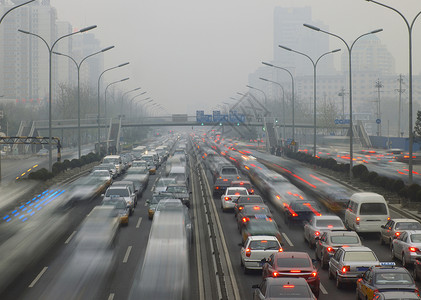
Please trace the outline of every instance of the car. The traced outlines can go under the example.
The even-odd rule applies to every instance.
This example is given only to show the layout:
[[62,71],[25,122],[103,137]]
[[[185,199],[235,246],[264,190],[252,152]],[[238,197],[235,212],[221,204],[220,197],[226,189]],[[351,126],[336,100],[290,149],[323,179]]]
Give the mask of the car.
[[111,197],[103,200],[102,202],[102,206],[107,207],[111,206],[115,208],[117,210],[120,222],[120,224],[128,226],[130,212],[130,208],[127,204],[124,198],[119,196],[113,196]]
[[221,194],[225,193],[226,189],[231,186],[231,180],[227,178],[217,178],[214,183],[213,188],[213,195],[216,196],[223,195]]
[[154,188],[154,193],[166,192],[165,191],[166,189],[169,184],[175,184],[176,182],[175,178],[165,177],[160,177],[156,182]]
[[421,224],[417,221],[413,219],[390,219],[385,225],[381,225],[380,236],[380,240],[381,244],[392,244],[393,239],[398,238],[402,231],[407,230],[421,230]]
[[190,194],[186,185],[181,183],[176,183],[174,184],[169,184],[166,189],[165,192],[173,195],[173,198],[180,199],[184,205],[185,205],[189,208],[190,208],[190,204],[191,200],[190,201],[191,191]]
[[234,201],[238,198],[243,195],[248,195],[248,190],[244,187],[228,187],[225,191],[225,192],[221,197],[221,208],[224,212],[228,210],[229,209],[234,209],[235,205]]
[[378,291],[374,293],[374,295],[373,300],[392,300],[401,299],[410,300],[417,299],[421,299],[418,295],[418,294],[414,292],[398,291],[386,291],[382,292]]
[[323,232],[331,230],[344,230],[346,229],[342,221],[338,216],[332,215],[327,215],[319,216],[313,215],[309,222],[304,222],[304,238],[309,244],[310,248],[314,248],[316,244],[316,237],[320,237]]
[[157,206],[159,202],[163,199],[172,199],[172,196],[173,195],[162,192],[164,193],[154,193],[151,200],[147,199],[146,201],[147,206],[148,204],[148,217],[151,221],[153,219],[155,212]]
[[329,279],[336,279],[336,288],[341,289],[344,283],[355,283],[362,274],[369,269],[372,265],[380,265],[379,260],[376,255],[371,249],[367,247],[362,246],[360,247],[340,247],[336,252],[334,256],[329,260],[328,275]]
[[315,296],[304,278],[271,278],[269,277],[262,280],[262,282],[258,285],[251,285],[255,289],[253,293],[253,300],[272,299],[289,299],[312,300],[318,300]]
[[116,181],[111,185],[114,187],[122,186],[126,186],[129,188],[130,194],[133,200],[134,206],[135,208],[137,205],[138,199],[137,197],[138,191],[134,182],[129,180],[125,179],[126,180]]
[[249,195],[253,195],[255,191],[250,181],[242,180],[234,180],[231,182],[231,186],[234,187],[245,187],[248,191]]
[[393,291],[400,290],[398,291],[418,292],[418,289],[411,275],[407,269],[402,267],[395,267],[393,262],[392,264],[382,263],[381,266],[372,266],[356,281],[356,289],[357,299],[370,300],[374,299],[374,293],[378,291],[384,292],[387,291]]
[[238,199],[233,200],[234,204],[234,212],[236,216],[242,209],[243,209],[244,205],[251,204],[264,204],[264,202],[261,196],[257,195],[243,195],[237,198]]
[[284,222],[289,225],[293,223],[296,223],[305,221],[309,221],[313,215],[320,216],[322,215],[319,205],[313,201],[301,200],[297,200],[286,206],[284,210]]
[[329,260],[335,253],[337,249],[343,246],[353,247],[362,246],[361,239],[355,231],[335,230],[331,230],[323,233],[320,237],[316,237],[316,242],[315,253],[316,259],[321,260],[321,267],[325,270],[328,266]]
[[266,235],[275,236],[281,244],[282,242],[281,234],[278,227],[275,221],[271,218],[264,215],[258,215],[254,218],[251,218],[241,229],[242,240],[243,244],[249,236]]
[[288,251],[284,252],[273,253],[264,263],[262,269],[262,275],[263,279],[269,277],[285,277],[304,278],[307,282],[315,296],[318,297],[320,290],[320,278],[311,258],[306,252],[299,252]]
[[244,244],[242,244],[241,253],[241,265],[245,274],[251,269],[258,270],[262,270],[262,259],[268,259],[271,254],[278,252],[282,252],[284,250],[275,236],[268,236],[262,235],[260,236],[252,236],[248,237]]
[[106,182],[106,186],[108,187],[112,183],[113,179],[112,176],[108,170],[95,170],[90,173],[90,176],[97,178]]
[[238,212],[236,216],[237,220],[237,226],[239,231],[241,232],[242,227],[251,219],[249,218],[255,218],[261,215],[264,215],[268,217],[272,218],[272,215],[270,209],[264,204],[246,204],[242,207],[244,208]]
[[114,186],[112,185],[106,190],[105,194],[101,195],[103,196],[103,200],[107,200],[113,196],[119,196],[124,198],[127,204],[127,205],[130,209],[130,215],[133,214],[134,210],[134,206],[135,194],[131,192],[129,187],[127,186]]
[[37,156],[48,156],[49,154],[49,150],[45,148],[40,149],[37,153]]
[[92,170],[92,171],[99,170],[108,170],[112,176],[113,178],[113,179],[117,177],[118,173],[117,174],[117,170],[114,164],[110,163],[103,163],[99,165],[94,167]]
[[416,257],[421,257],[421,230],[411,230],[409,231],[405,231],[400,234],[397,238],[393,239],[391,247],[391,252],[392,258],[397,258],[402,261],[402,265],[405,267],[412,266],[415,261]]
[[109,163],[114,164],[115,167],[117,171],[117,176],[122,174],[125,170],[123,166],[123,164],[122,159],[120,155],[108,155],[103,158],[103,162],[104,164]]

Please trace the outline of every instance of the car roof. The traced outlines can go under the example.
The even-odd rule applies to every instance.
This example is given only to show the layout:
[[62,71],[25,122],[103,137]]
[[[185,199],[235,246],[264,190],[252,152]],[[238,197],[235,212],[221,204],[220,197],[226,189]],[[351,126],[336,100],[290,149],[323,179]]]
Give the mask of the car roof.
[[247,184],[251,184],[251,182],[247,180],[234,180],[230,183],[233,184],[240,184],[242,183]]
[[390,272],[397,273],[404,273],[409,274],[409,272],[406,268],[402,267],[394,266],[372,266],[372,270],[377,273],[392,273]]
[[347,235],[352,236],[358,236],[358,235],[355,231],[341,230],[332,230],[330,231],[326,231],[326,234],[332,236],[332,235],[337,236],[343,236]]
[[362,251],[373,252],[370,248],[363,246],[359,246],[357,247],[341,247],[344,251],[349,252],[355,252]]
[[251,241],[266,240],[276,240],[277,242],[277,238],[275,236],[261,235],[256,235],[254,236],[250,236],[247,238]]
[[317,220],[333,220],[333,219],[337,220],[341,220],[339,216],[333,215],[323,215],[319,216],[315,215],[312,217]]
[[398,222],[414,222],[418,223],[420,222],[414,219],[404,218],[394,218],[392,219],[391,220],[391,221]]
[[227,187],[227,189],[234,190],[248,190],[244,187]]
[[114,186],[119,185],[132,185],[133,183],[133,182],[129,180],[125,180],[123,181],[114,181],[112,185]]
[[287,258],[291,259],[296,258],[306,258],[310,259],[310,257],[308,253],[306,252],[285,251],[283,252],[278,252],[275,254],[275,258]]
[[403,230],[409,234],[421,234],[421,230]]
[[282,285],[286,284],[303,285],[307,285],[307,283],[305,279],[301,277],[267,277],[265,279],[268,285]]

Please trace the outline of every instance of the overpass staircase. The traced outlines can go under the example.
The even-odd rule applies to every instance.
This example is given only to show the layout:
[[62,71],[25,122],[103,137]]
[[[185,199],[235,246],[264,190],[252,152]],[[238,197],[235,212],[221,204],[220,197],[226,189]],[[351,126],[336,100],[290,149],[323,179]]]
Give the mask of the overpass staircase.
[[[21,137],[30,137],[39,136],[38,130],[36,129],[35,122],[33,121],[21,121],[18,131],[16,136]],[[39,150],[40,146],[39,145],[21,144],[14,144],[12,147],[12,153],[16,152],[20,154],[24,154],[33,153]]]
[[[372,148],[372,144],[363,124],[362,120],[358,120],[356,125],[353,125],[353,139],[355,144],[359,144],[364,148]],[[347,134],[347,136],[350,136],[350,129],[348,129]]]
[[110,121],[109,132],[108,131],[107,148],[108,154],[112,154],[119,153],[120,151],[120,146],[121,126],[121,118],[117,121],[119,122],[114,122],[112,118]]
[[278,141],[274,126],[275,125],[271,122],[265,122],[266,136],[267,143],[268,145],[268,149],[272,149],[277,147],[278,145]]

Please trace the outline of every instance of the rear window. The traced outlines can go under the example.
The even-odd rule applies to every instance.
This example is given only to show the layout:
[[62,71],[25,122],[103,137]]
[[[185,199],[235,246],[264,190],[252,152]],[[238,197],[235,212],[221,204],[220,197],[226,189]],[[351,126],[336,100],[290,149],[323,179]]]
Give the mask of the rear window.
[[278,267],[287,268],[306,268],[311,266],[311,263],[309,259],[307,258],[291,258],[287,257],[289,258],[278,258],[277,261],[277,265]]
[[360,215],[387,215],[387,209],[385,204],[383,203],[362,203],[360,207]]
[[311,295],[310,294],[309,290],[306,286],[302,285],[294,285],[287,284],[283,285],[276,285],[270,286],[269,290],[269,294],[268,292],[270,298],[279,299],[297,299],[295,298],[304,299],[309,299]]
[[231,190],[228,190],[228,195],[245,195],[249,194],[247,192],[247,190],[243,189],[233,190],[229,189]]
[[414,284],[414,282],[412,278],[409,274],[406,273],[402,273],[392,272],[390,273],[380,273],[376,274],[375,281],[376,284],[381,285],[405,285]]
[[396,229],[403,230],[417,230],[421,229],[421,224],[417,222],[398,222],[395,227]]
[[252,250],[262,250],[279,249],[279,247],[280,247],[278,242],[273,240],[262,240],[258,241],[251,241],[249,245],[249,248]]
[[237,173],[237,169],[233,168],[224,168],[221,170],[221,174],[224,175],[237,175],[238,171]]
[[123,189],[108,189],[105,196],[108,197],[110,197],[112,195],[117,195],[123,197],[129,197],[129,192],[127,188]]
[[318,227],[326,227],[331,228],[344,227],[342,221],[338,220],[317,220],[316,225]]
[[411,236],[410,237],[412,242],[415,243],[421,243],[421,234],[411,234]]
[[360,244],[359,238],[355,236],[348,236],[344,235],[346,236],[331,236],[331,238],[330,239],[332,244],[348,245],[353,244]]
[[245,206],[243,211],[242,214],[247,215],[263,214],[267,215],[271,215],[271,214],[268,208],[260,206]]
[[344,261],[350,262],[355,261],[361,262],[370,261],[377,261],[377,259],[372,251],[353,251],[351,252],[346,252],[344,257]]
[[240,197],[237,202],[238,204],[251,203],[263,203],[263,199],[259,197]]

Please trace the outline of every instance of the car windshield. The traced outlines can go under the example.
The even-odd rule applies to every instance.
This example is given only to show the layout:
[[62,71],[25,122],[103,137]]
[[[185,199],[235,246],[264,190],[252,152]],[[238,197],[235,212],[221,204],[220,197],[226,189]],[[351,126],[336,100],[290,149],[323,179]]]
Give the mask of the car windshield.
[[363,215],[387,215],[387,209],[385,204],[383,203],[362,203],[360,209],[360,214]]
[[124,209],[126,208],[126,204],[124,200],[122,199],[111,199],[103,202],[103,205],[106,206],[113,206],[118,209]]
[[175,183],[176,182],[174,178],[161,178],[161,180],[160,178],[156,184],[157,187],[165,187],[172,183]]
[[396,229],[403,230],[420,230],[421,228],[421,224],[418,222],[398,222],[395,227]]
[[168,192],[177,193],[187,193],[187,188],[184,186],[168,186],[166,191]]
[[379,273],[375,275],[375,283],[378,285],[413,285],[414,283],[413,279],[412,278],[409,274],[401,272],[391,272],[389,273]]
[[330,239],[332,244],[346,245],[353,244],[360,244],[359,238],[355,236],[344,235],[342,236],[331,236]]
[[278,242],[274,240],[258,240],[256,241],[251,241],[248,248],[249,248],[252,250],[264,250],[275,249],[279,249],[280,247]]
[[305,258],[301,257],[302,258],[296,258],[286,257],[284,258],[278,258],[277,261],[277,266],[283,268],[306,268],[311,266],[311,262],[309,258]]
[[360,262],[364,262],[366,261],[368,262],[377,261],[377,259],[373,252],[371,251],[348,251],[350,252],[346,252],[344,257],[344,261],[349,262],[356,261]]
[[311,295],[309,290],[306,286],[302,285],[294,285],[287,284],[283,285],[274,285],[269,287],[268,296],[271,299],[297,299],[295,298],[304,299],[310,299]]
[[108,189],[105,196],[108,197],[110,197],[112,195],[117,195],[123,197],[129,197],[129,192],[127,188],[123,188],[121,189]]
[[344,226],[341,220],[337,220],[333,219],[334,220],[327,220],[321,219],[316,221],[316,227],[320,227],[335,228],[339,228],[337,227],[343,228]]
[[411,234],[411,236],[410,237],[412,242],[415,243],[421,243],[421,234]]

